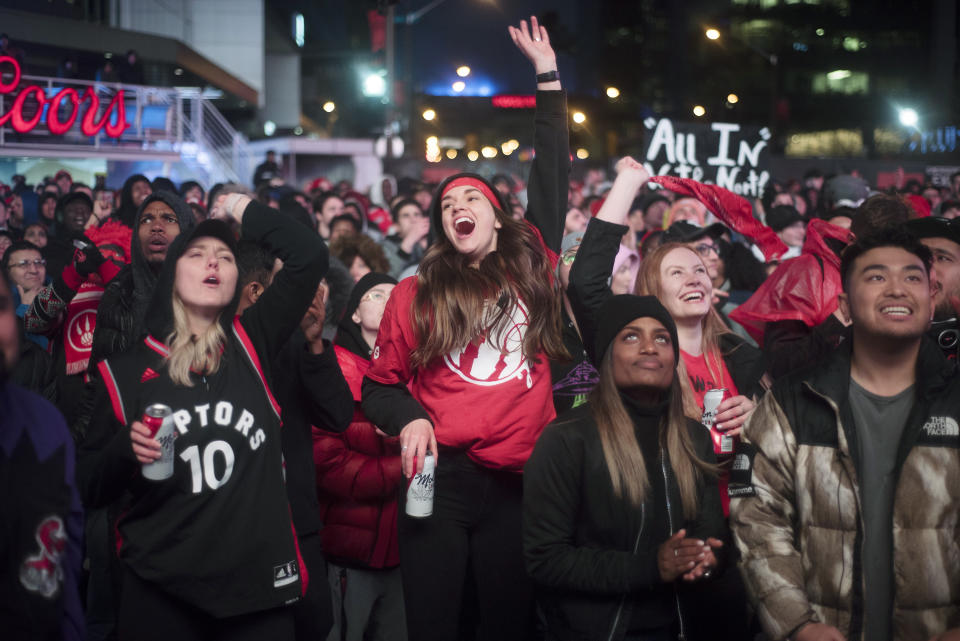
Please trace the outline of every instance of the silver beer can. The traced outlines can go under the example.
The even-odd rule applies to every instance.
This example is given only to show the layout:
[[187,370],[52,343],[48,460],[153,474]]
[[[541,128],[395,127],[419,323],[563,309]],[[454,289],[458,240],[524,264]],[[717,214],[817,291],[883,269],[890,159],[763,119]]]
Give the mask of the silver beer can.
[[431,452],[427,452],[424,461],[422,472],[415,474],[408,485],[405,510],[406,514],[412,517],[423,518],[432,516],[434,495],[435,457]]
[[174,463],[174,445],[175,435],[171,407],[161,404],[153,404],[147,407],[141,420],[152,431],[152,437],[160,443],[162,449],[161,457],[153,462],[142,466],[142,475],[149,480],[164,480],[169,478],[173,475]]

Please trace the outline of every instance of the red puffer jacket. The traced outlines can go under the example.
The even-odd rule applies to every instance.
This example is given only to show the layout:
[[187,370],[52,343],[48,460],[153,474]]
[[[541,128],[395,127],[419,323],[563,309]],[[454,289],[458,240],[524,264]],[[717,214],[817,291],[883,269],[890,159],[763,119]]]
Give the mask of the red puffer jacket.
[[330,560],[346,565],[379,569],[395,567],[399,564],[397,534],[397,492],[402,480],[399,439],[381,437],[360,409],[360,390],[363,377],[370,365],[369,361],[339,346],[335,346],[336,356],[356,402],[352,423],[343,434],[335,434],[313,427],[313,445],[318,494],[324,526],[321,535],[324,552]]

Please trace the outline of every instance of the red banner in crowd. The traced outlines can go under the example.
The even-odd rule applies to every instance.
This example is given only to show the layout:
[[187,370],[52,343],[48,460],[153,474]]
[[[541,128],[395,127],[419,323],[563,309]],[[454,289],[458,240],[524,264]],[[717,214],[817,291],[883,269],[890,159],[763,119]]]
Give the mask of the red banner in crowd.
[[[80,117],[81,130],[85,136],[94,136],[103,131],[108,137],[119,138],[129,125],[126,121],[123,89],[117,90],[101,117],[97,119],[100,108],[100,100],[92,87],[87,87],[82,96],[75,88],[64,87],[49,97],[43,87],[36,85],[28,85],[20,88],[9,109],[0,114],[0,127],[9,123],[18,133],[27,133],[35,129],[46,116],[47,129],[54,135],[64,135]],[[21,78],[21,70],[17,60],[8,56],[0,56],[0,74],[6,69],[3,65],[13,65],[13,80],[7,84],[0,75],[0,95],[11,95],[17,93]],[[33,95],[37,104],[32,116],[24,108],[27,101]],[[60,111],[66,101],[69,113],[62,120]],[[81,107],[85,103],[89,103],[84,112]],[[5,98],[4,105],[8,104]]]

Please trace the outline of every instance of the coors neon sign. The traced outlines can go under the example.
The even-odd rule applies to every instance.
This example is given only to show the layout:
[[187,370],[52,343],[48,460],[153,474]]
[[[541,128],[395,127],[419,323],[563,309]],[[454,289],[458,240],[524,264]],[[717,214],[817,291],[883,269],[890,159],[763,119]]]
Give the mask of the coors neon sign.
[[[82,133],[87,136],[94,136],[103,131],[108,137],[119,138],[129,125],[125,118],[124,93],[122,89],[117,91],[98,120],[97,115],[100,110],[100,100],[92,87],[87,87],[82,95],[74,88],[64,87],[51,97],[47,95],[43,87],[36,85],[29,85],[22,88],[13,100],[12,106],[4,112],[0,112],[0,127],[9,123],[18,133],[27,133],[38,127],[46,111],[46,125],[51,134],[60,135],[66,134],[79,118]],[[17,60],[8,56],[0,56],[0,74],[7,69],[6,65],[13,66],[13,79],[7,84],[0,75],[0,95],[10,95],[16,93],[21,77],[21,70]],[[28,116],[24,108],[31,95],[35,97],[37,107],[32,116]],[[65,103],[69,105],[69,115],[61,120],[61,109]],[[83,103],[88,103],[86,109],[82,109]]]

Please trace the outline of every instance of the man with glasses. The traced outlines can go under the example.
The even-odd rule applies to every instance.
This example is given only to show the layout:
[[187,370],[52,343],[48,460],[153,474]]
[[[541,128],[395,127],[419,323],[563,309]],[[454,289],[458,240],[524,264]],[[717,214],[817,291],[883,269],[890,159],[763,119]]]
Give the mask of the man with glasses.
[[927,217],[911,220],[907,224],[907,229],[917,236],[923,244],[929,248],[933,256],[931,275],[934,282],[933,304],[935,305],[933,322],[930,332],[949,358],[956,360],[960,346],[956,305],[960,305],[960,220]]
[[[2,261],[3,271],[10,279],[14,286],[13,296],[15,301],[15,311],[17,316],[22,319],[46,281],[46,261],[37,247],[28,241],[18,241],[13,243],[3,257]],[[35,334],[29,333],[25,336],[45,349],[47,346],[47,337]]]

